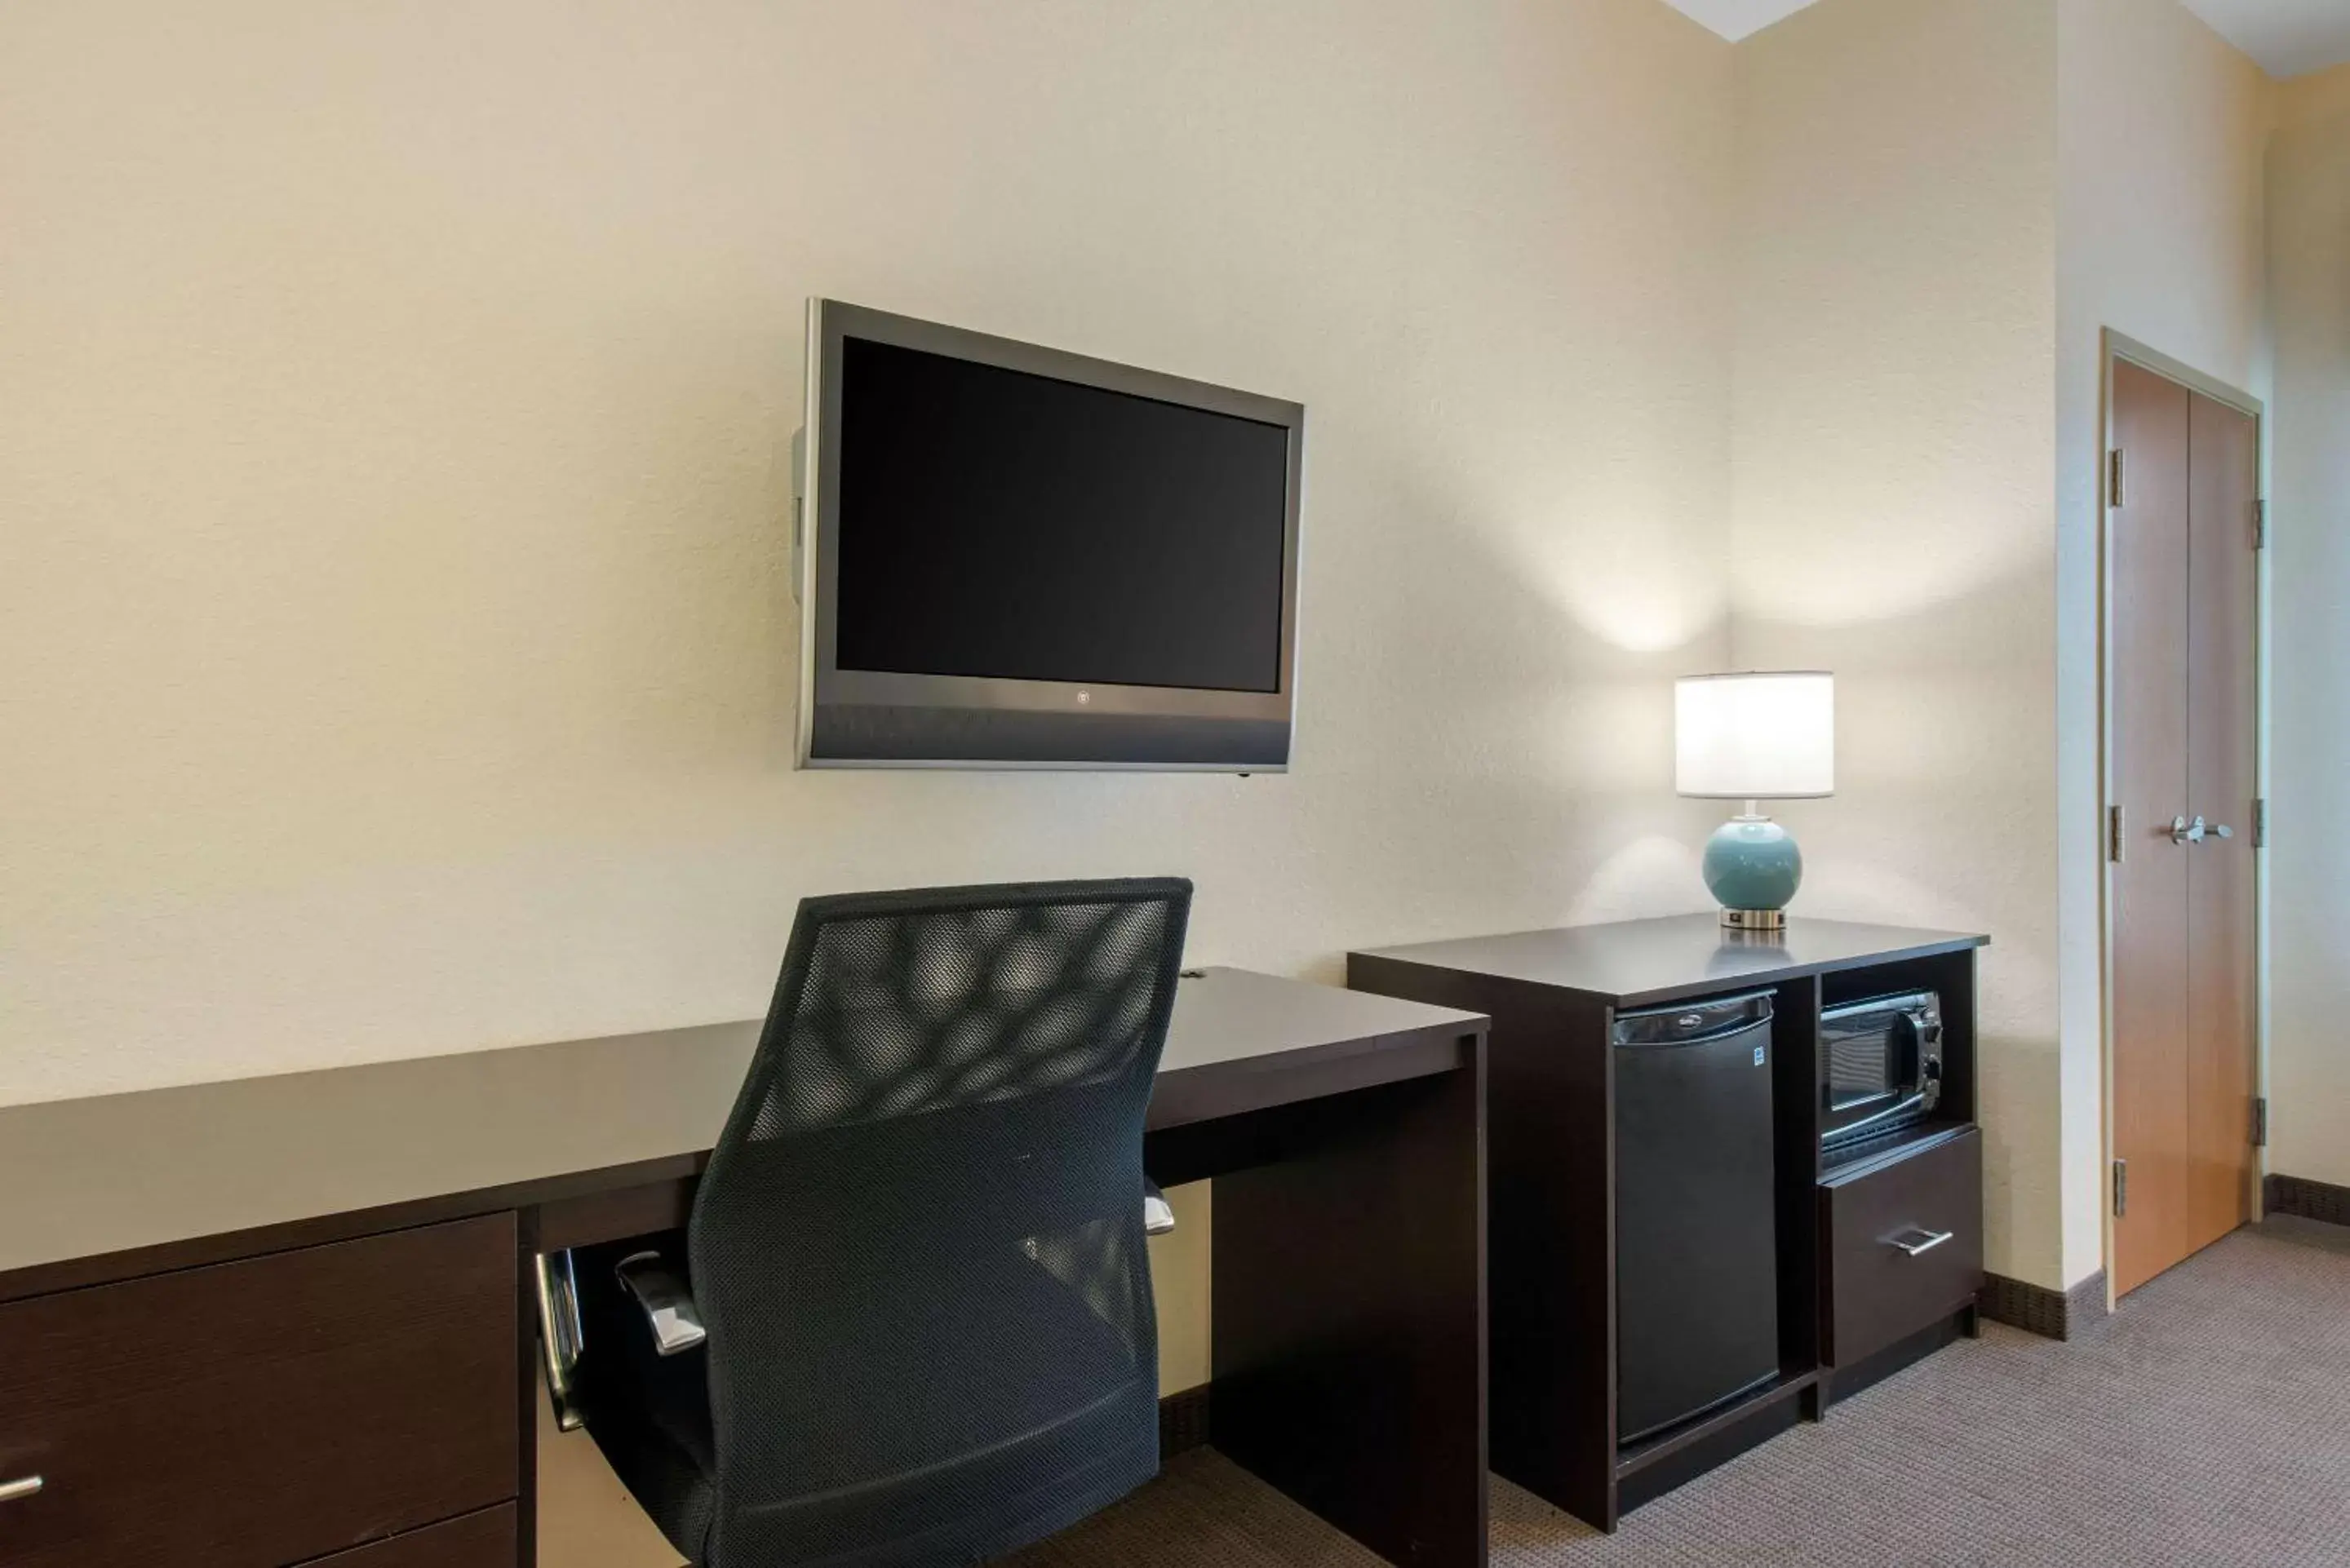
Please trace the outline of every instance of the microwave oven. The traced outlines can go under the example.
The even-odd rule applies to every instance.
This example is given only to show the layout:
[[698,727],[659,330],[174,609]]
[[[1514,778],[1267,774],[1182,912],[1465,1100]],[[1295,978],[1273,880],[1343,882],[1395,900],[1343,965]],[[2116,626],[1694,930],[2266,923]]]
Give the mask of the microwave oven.
[[1832,1151],[1850,1148],[1929,1118],[1939,1102],[1942,1075],[1942,1020],[1939,994],[1928,990],[1864,999],[1823,1010],[1819,1038],[1823,1148]]

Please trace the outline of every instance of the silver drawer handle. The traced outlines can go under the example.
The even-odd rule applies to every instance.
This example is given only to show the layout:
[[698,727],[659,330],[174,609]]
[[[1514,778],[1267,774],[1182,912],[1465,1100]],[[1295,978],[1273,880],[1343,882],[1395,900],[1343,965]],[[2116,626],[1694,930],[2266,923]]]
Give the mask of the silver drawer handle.
[[1911,1233],[1923,1239],[1912,1241],[1902,1235],[1893,1238],[1889,1243],[1911,1257],[1917,1257],[1952,1240],[1954,1233],[1950,1231],[1929,1231],[1920,1229]]
[[44,1480],[40,1475],[34,1475],[0,1483],[0,1503],[23,1500],[36,1495],[43,1490]]

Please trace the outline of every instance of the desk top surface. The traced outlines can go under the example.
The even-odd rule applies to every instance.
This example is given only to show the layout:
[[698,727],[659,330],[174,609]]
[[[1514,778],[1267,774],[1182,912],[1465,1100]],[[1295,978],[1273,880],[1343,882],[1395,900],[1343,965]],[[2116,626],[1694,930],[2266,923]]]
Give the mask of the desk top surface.
[[[0,1108],[0,1273],[361,1210],[705,1154],[724,1125],[761,1031],[758,1020],[455,1054]],[[1159,1085],[1283,1070],[1483,1029],[1476,1014],[1220,968],[1183,980],[1160,1068]]]
[[1808,974],[1970,949],[1989,942],[1982,935],[1791,917],[1782,932],[1754,933],[1726,930],[1715,914],[1708,913],[1425,943],[1368,950],[1356,956],[1553,986],[1617,1002],[1668,1002],[1749,984],[1770,984]]

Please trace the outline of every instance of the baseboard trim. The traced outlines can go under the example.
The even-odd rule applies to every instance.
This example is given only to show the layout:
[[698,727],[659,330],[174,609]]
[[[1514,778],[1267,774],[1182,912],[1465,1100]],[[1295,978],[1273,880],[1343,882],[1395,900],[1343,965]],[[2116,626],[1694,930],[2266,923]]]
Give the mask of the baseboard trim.
[[1977,1301],[1982,1317],[2058,1341],[2077,1338],[2092,1331],[2107,1317],[2106,1275],[2100,1271],[2064,1293],[1990,1272]]
[[[2092,1331],[2107,1317],[2105,1275],[2101,1271],[2064,1293],[1991,1272],[1979,1297],[1979,1309],[1984,1317],[2049,1338],[2067,1341]],[[2272,1173],[2263,1179],[2263,1211],[2350,1227],[2350,1187]]]
[[2297,1177],[2272,1174],[2264,1178],[2264,1211],[2271,1214],[2282,1214],[2350,1227],[2350,1188]]
[[1159,1448],[1162,1461],[1191,1449],[1204,1447],[1210,1444],[1210,1414],[1211,1384],[1201,1384],[1162,1397],[1159,1403]]

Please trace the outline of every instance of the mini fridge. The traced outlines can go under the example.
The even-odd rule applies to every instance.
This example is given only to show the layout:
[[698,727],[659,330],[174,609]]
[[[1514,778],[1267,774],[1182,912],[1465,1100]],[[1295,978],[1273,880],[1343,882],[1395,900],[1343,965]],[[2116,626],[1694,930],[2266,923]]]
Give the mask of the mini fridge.
[[1618,1014],[1613,1036],[1616,1113],[1618,1435],[1624,1444],[1656,1435],[1773,1381],[1779,1370],[1771,992],[1764,992]]

